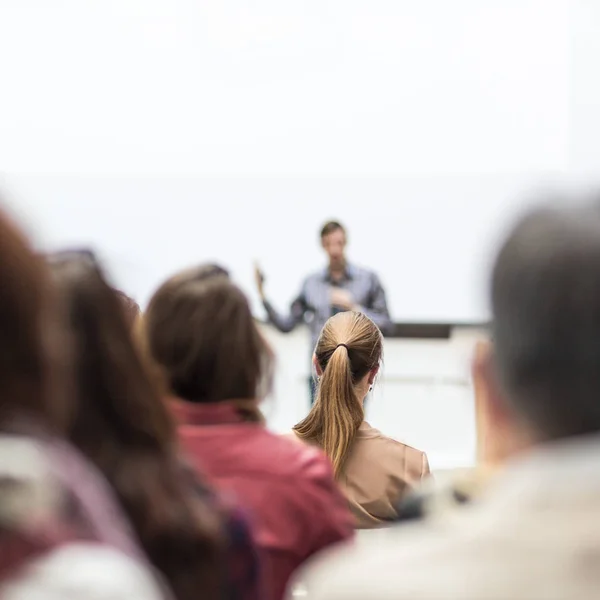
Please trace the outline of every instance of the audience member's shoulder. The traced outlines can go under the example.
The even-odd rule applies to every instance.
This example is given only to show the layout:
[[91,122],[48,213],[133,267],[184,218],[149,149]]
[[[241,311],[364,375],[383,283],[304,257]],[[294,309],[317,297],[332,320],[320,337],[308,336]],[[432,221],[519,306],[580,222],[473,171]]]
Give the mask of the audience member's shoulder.
[[71,493],[55,475],[55,465],[50,465],[46,443],[29,436],[1,434],[0,439],[0,544],[3,558],[0,573],[0,597],[13,600],[74,598],[117,599],[126,598],[157,599],[164,597],[147,568],[116,549],[99,542],[82,544],[78,538],[88,538],[89,530],[79,528],[77,521],[67,509],[73,499]]
[[422,451],[392,438],[386,436],[366,423],[360,428],[358,440],[363,440],[364,447],[361,452],[378,460],[382,464],[393,473],[400,474],[402,478],[410,481],[419,481],[430,473],[429,463],[426,454]]
[[[329,552],[300,571],[297,576],[311,600],[361,600],[366,597],[381,600],[424,598],[450,598],[459,590],[464,590],[464,581],[470,574],[477,557],[476,544],[471,544],[468,550],[453,527],[449,529],[429,525],[415,524],[387,529],[364,532],[367,536],[358,536],[355,546]],[[435,567],[436,577],[431,577],[431,569]]]
[[293,459],[295,465],[303,465],[312,461],[323,457],[322,453],[318,449],[314,448],[298,438],[294,432],[289,432],[282,435],[275,435],[276,441],[274,446],[279,453],[281,457],[285,456],[289,459]]
[[373,427],[369,424],[365,422],[359,431],[359,438],[367,440],[371,440],[375,443],[385,448],[389,451],[398,454],[411,458],[421,458],[424,454],[424,452],[405,443],[385,435],[379,430]]
[[312,488],[315,493],[321,494],[324,492],[329,495],[335,486],[333,469],[329,458],[319,449],[311,446],[301,441],[293,441],[289,443],[299,446],[299,451],[297,455],[295,481],[305,483],[307,488]]
[[128,557],[112,549],[98,545],[84,544],[68,544],[36,559],[16,576],[0,584],[0,594],[4,600],[62,600],[67,597],[82,600],[126,600],[132,598],[143,600],[163,600],[167,595],[147,569]]
[[4,528],[8,527],[18,529],[28,523],[46,519],[59,510],[62,497],[62,490],[52,475],[46,457],[41,447],[33,440],[25,436],[9,435],[0,435],[0,484],[2,491],[0,498],[0,525]]
[[403,452],[406,460],[421,464],[422,463],[427,462],[427,460],[425,452],[412,446],[406,444],[396,440],[391,439],[394,445],[398,452]]
[[278,463],[281,469],[281,473],[292,478],[308,478],[317,477],[325,475],[331,476],[331,468],[328,460],[320,449],[314,447],[299,439],[292,431],[286,434],[275,436],[277,441],[273,443],[273,450],[276,454]]

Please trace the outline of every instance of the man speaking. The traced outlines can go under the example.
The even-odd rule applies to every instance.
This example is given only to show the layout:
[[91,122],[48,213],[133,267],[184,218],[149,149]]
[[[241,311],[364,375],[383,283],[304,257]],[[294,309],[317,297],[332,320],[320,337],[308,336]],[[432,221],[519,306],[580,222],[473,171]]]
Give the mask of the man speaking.
[[345,257],[346,235],[344,227],[338,221],[329,221],[322,227],[320,236],[322,246],[328,257],[327,267],[308,276],[303,282],[300,292],[291,305],[289,314],[285,315],[278,312],[266,298],[264,287],[264,276],[260,270],[256,268],[256,280],[259,293],[267,313],[269,321],[279,330],[285,333],[293,330],[299,323],[304,322],[308,324],[311,336],[311,349],[315,347],[322,328],[326,321],[336,313],[351,310],[362,312],[372,319],[386,335],[390,331],[391,323],[384,290],[377,275],[372,271],[348,263]]

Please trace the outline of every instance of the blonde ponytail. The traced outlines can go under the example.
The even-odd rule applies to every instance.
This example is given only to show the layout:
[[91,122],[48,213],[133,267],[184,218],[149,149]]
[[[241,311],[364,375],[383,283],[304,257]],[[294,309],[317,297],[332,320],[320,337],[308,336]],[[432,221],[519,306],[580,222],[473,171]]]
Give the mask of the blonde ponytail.
[[364,411],[362,403],[356,392],[355,385],[358,379],[363,377],[378,364],[381,356],[381,335],[378,329],[366,316],[359,313],[348,312],[337,315],[329,320],[323,330],[315,351],[316,358],[322,370],[315,403],[308,416],[293,428],[299,438],[319,446],[331,460],[337,478],[341,475],[346,458],[352,445],[357,431],[364,419]]

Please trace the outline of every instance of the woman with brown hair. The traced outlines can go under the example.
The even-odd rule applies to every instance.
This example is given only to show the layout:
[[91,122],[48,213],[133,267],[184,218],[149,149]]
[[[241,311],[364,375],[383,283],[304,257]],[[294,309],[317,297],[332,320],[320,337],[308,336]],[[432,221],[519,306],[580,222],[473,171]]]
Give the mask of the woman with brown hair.
[[253,511],[256,538],[265,560],[268,599],[279,600],[283,597],[290,575],[307,558],[330,544],[349,538],[352,534],[352,524],[346,503],[335,484],[329,463],[322,453],[269,432],[264,425],[258,404],[270,391],[273,362],[271,351],[255,325],[246,296],[223,274],[201,267],[177,274],[161,286],[150,301],[144,323],[148,353],[163,372],[166,385],[171,395],[171,406],[180,423],[180,437],[190,456],[222,489],[232,492]]
[[0,404],[0,597],[17,600],[66,598],[116,600],[135,598],[142,600],[157,600],[163,596],[109,488],[93,467],[84,460],[63,438],[70,419],[70,408],[62,389],[56,387],[68,358],[65,344],[53,315],[52,296],[44,260],[34,254],[22,233],[0,212],[0,383],[2,394]]
[[373,528],[396,518],[396,503],[430,473],[426,455],[422,452],[385,436],[364,421],[364,400],[374,383],[382,359],[383,343],[381,332],[369,318],[361,313],[348,311],[332,316],[324,326],[316,346],[313,360],[319,379],[316,401],[308,416],[294,427],[294,432],[298,438],[323,449],[332,461],[337,480],[349,501],[358,528]]
[[112,486],[143,548],[151,562],[169,585],[177,600],[238,598],[255,599],[259,597],[258,569],[251,539],[236,515],[229,515],[219,508],[214,497],[192,470],[185,468],[179,455],[175,426],[133,343],[128,315],[124,309],[122,298],[108,285],[92,252],[60,252],[50,257],[51,267],[75,349],[74,365],[76,405],[68,437],[101,471]]

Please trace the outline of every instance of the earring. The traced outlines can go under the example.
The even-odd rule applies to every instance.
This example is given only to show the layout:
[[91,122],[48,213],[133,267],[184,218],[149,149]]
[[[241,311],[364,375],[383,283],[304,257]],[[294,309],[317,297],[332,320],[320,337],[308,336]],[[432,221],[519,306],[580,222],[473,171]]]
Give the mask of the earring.
[[371,392],[373,388],[373,385],[370,385],[369,390],[369,392]]

